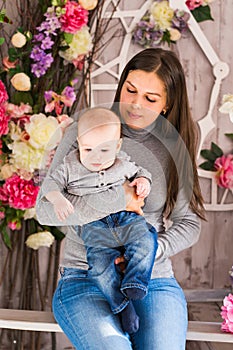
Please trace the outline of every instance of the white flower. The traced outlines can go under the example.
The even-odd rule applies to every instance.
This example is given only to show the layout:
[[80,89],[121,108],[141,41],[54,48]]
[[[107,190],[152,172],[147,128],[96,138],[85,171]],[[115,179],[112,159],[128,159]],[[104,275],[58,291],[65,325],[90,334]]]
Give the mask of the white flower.
[[16,90],[21,91],[29,91],[31,88],[31,82],[29,77],[24,73],[16,73],[10,80],[12,85]]
[[54,236],[48,231],[42,231],[44,232],[40,232],[32,234],[27,238],[26,242],[25,242],[28,247],[33,249],[36,250],[40,248],[41,247],[49,247],[53,244],[54,240]]
[[35,208],[28,208],[30,209],[26,209],[26,210],[23,217],[24,219],[25,220],[33,218],[36,218],[36,212]]
[[83,26],[80,30],[76,32],[73,36],[72,42],[69,45],[69,49],[68,49],[64,51],[59,51],[59,55],[63,58],[69,62],[71,62],[76,59],[80,55],[84,55],[88,53],[91,49],[92,47],[92,41],[91,36],[89,32],[89,28],[87,26]]
[[26,43],[27,39],[26,41],[26,36],[23,34],[19,32],[18,32],[12,36],[11,41],[12,45],[18,48],[22,48]]
[[160,2],[155,1],[151,6],[150,11],[153,18],[156,23],[161,30],[165,30],[171,27],[171,23],[174,16],[174,12],[172,8],[169,5],[168,1],[164,1]]
[[47,155],[44,149],[36,149],[32,147],[28,144],[24,142],[15,142],[13,143],[8,145],[8,146],[12,151],[11,155],[10,156],[10,162],[15,168],[23,170],[29,172],[33,172],[37,169],[42,169],[45,164],[47,160]]
[[181,34],[180,31],[174,28],[170,28],[169,30],[170,36],[170,40],[173,41],[177,41],[181,38]]
[[97,6],[98,0],[80,0],[78,1],[81,6],[85,9],[89,11],[90,10],[92,10]]
[[231,122],[233,122],[233,95],[231,94],[225,94],[224,96],[223,94],[222,103],[224,103],[220,106],[219,110],[222,114],[223,113],[229,114]]
[[31,146],[37,149],[42,148],[47,150],[51,150],[55,148],[61,140],[62,136],[62,131],[56,118],[52,116],[46,117],[43,113],[33,115],[30,119],[30,123],[25,124],[25,128],[30,137],[29,142]]

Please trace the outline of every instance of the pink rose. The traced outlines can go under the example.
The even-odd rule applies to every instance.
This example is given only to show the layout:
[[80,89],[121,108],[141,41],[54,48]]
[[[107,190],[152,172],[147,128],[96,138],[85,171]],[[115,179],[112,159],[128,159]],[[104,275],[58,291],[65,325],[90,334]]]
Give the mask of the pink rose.
[[0,104],[4,103],[8,100],[8,96],[5,86],[1,80],[0,81]]
[[226,188],[233,189],[233,156],[232,154],[228,154],[230,155],[224,156],[224,155],[216,159],[215,163],[214,164],[216,170],[216,174],[215,176],[217,183],[220,187]]
[[9,130],[8,125],[8,121],[9,123],[10,118],[6,113],[6,111],[5,107],[1,106],[0,107],[0,137],[7,134]]
[[33,207],[35,204],[37,196],[39,191],[39,187],[34,185],[33,181],[32,180],[28,180],[22,179],[17,175],[13,175],[13,176],[7,179],[2,188],[4,192],[5,196],[7,196],[9,206],[18,209],[24,210]]
[[221,307],[222,313],[221,311],[221,315],[224,320],[221,326],[221,329],[226,332],[230,332],[233,333],[233,295],[231,294],[229,294],[229,295],[225,297],[223,301],[223,306]]
[[199,7],[203,4],[204,0],[187,0],[186,3],[187,7],[191,10],[193,10],[198,7]]
[[60,17],[60,21],[62,26],[61,29],[65,32],[71,33],[73,34],[80,30],[83,26],[87,24],[88,20],[88,11],[82,8],[77,2],[73,1],[67,1],[67,2],[65,6],[66,13]]

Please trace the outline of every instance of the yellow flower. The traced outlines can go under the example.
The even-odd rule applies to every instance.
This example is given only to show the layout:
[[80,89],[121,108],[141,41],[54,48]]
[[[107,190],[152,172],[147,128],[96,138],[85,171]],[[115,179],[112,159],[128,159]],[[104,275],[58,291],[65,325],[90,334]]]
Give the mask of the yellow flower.
[[98,0],[80,0],[78,1],[81,6],[85,9],[88,10],[92,10],[97,6]]
[[28,247],[33,249],[36,250],[40,248],[41,247],[49,247],[53,244],[54,240],[54,236],[48,231],[44,231],[42,232],[38,232],[30,235],[25,242]]
[[30,137],[29,142],[31,146],[37,149],[42,148],[47,150],[51,150],[55,148],[61,140],[62,136],[62,131],[56,118],[52,116],[46,117],[43,113],[33,115],[30,119],[30,123],[25,124],[25,128]]
[[76,59],[79,55],[84,55],[88,53],[91,49],[92,47],[92,43],[91,36],[89,32],[89,28],[87,26],[83,26],[80,30],[76,32],[73,36],[72,42],[68,45],[71,47],[65,51],[60,51],[59,54],[60,56],[69,62],[71,62]]
[[173,8],[172,10],[170,7],[168,1],[163,1],[161,2],[154,2],[151,6],[150,11],[153,18],[160,29],[165,30],[171,27],[171,22],[173,18],[174,14]]
[[177,41],[181,38],[181,34],[180,31],[174,28],[170,28],[169,30],[170,36],[170,40],[173,41]]
[[37,149],[33,148],[28,144],[24,142],[15,142],[7,146],[12,150],[12,152],[10,156],[10,163],[17,169],[25,170],[27,172],[33,172],[37,169],[40,169],[45,165],[47,156],[44,150],[45,149]]
[[11,41],[12,45],[18,48],[22,48],[26,43],[27,40],[26,39],[25,35],[19,32],[18,32],[12,36]]
[[18,73],[14,75],[11,80],[11,83],[16,90],[21,91],[29,91],[31,89],[31,85],[30,78],[24,73]]

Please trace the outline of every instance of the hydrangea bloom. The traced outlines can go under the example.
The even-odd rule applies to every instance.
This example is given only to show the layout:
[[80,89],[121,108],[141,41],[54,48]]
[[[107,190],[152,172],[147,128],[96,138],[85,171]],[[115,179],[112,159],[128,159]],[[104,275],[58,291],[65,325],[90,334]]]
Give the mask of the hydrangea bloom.
[[230,332],[233,333],[233,295],[231,294],[230,294],[224,298],[223,303],[221,315],[224,320],[221,326],[221,329],[226,332]]
[[8,123],[10,119],[10,117],[6,114],[6,110],[5,107],[4,107],[0,105],[0,136],[5,135],[7,134],[9,130]]
[[27,246],[35,250],[36,250],[43,246],[45,247],[49,247],[53,244],[54,240],[54,236],[48,231],[42,231],[44,232],[40,232],[32,234],[27,238],[26,243]]

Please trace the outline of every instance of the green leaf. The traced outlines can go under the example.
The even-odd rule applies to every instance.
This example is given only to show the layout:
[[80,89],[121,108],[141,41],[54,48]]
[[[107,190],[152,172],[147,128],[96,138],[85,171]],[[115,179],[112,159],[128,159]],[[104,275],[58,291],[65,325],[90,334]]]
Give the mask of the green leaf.
[[201,149],[201,156],[206,159],[213,162],[219,157],[212,151],[207,149],[203,149],[202,151]]
[[206,161],[199,165],[199,167],[205,170],[211,171],[214,170],[214,163],[209,161]]
[[69,33],[64,33],[64,39],[68,45],[72,42],[73,38],[73,34]]
[[229,137],[232,141],[233,139],[233,133],[225,133],[225,136]]
[[26,104],[29,103],[29,105],[33,106],[34,103],[33,98],[30,92],[28,92],[16,91],[12,97],[12,103],[17,104],[15,105],[20,105],[21,102]]
[[211,150],[217,157],[221,157],[223,155],[223,151],[222,150],[218,145],[213,142],[211,144]]
[[0,37],[0,45],[2,45],[5,41],[6,40],[2,37]]
[[3,226],[2,231],[3,240],[6,246],[10,249],[12,249],[12,246],[10,238],[6,230],[6,227],[4,227]]
[[214,21],[214,20],[211,15],[211,13],[210,6],[208,5],[204,6],[200,6],[191,11],[192,15],[193,15],[197,22],[202,22],[207,20],[211,20]]

